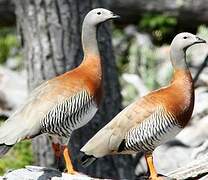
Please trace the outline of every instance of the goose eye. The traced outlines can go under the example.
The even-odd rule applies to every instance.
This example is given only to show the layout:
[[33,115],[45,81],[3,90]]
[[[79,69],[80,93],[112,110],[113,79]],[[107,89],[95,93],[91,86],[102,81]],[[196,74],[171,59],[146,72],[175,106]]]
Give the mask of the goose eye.
[[183,39],[187,39],[189,37],[185,36],[184,35]]
[[98,15],[101,15],[101,12],[97,12]]

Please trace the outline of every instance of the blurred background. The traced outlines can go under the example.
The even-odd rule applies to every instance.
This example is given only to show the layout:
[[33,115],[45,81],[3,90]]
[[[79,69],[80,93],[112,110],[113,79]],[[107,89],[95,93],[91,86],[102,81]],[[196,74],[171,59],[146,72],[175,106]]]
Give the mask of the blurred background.
[[[76,169],[96,177],[136,179],[147,172],[143,154],[139,154],[134,157],[129,156],[121,157],[107,157],[100,160],[87,169],[80,167],[77,161],[78,153],[81,146],[99,129],[121,110],[137,98],[155,89],[168,84],[172,74],[172,68],[169,59],[169,46],[172,39],[177,33],[185,31],[196,34],[208,41],[208,0],[197,1],[191,0],[118,0],[110,1],[98,0],[94,1],[68,0],[15,0],[0,0],[0,116],[1,122],[5,121],[18,106],[23,102],[29,91],[46,79],[51,78],[77,66],[82,58],[81,42],[80,37],[82,20],[87,12],[94,7],[105,7],[121,15],[121,19],[112,23],[107,23],[101,26],[98,33],[101,52],[103,58],[105,82],[104,84],[105,94],[101,109],[89,125],[74,133],[70,145]],[[155,162],[159,173],[166,174],[178,168],[186,166],[190,162],[206,158],[208,154],[208,59],[208,45],[201,44],[190,48],[187,53],[187,59],[195,84],[196,102],[191,122],[174,140],[156,149],[154,153]],[[18,144],[4,157],[0,161],[0,174],[4,173],[10,169],[20,168],[30,164],[55,167],[64,165],[58,165],[50,148],[49,140],[44,135],[32,141],[25,141]]]

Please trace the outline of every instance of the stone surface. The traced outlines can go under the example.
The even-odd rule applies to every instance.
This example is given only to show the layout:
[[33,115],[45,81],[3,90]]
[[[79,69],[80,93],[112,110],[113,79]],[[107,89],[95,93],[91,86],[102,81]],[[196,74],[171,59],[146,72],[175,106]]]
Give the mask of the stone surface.
[[2,66],[0,66],[0,113],[5,115],[8,116],[11,112],[13,110],[21,104],[26,97],[27,95],[27,87],[26,72],[18,72],[14,71]]
[[48,168],[36,166],[27,166],[24,168],[12,171],[7,173],[2,177],[0,179],[3,180],[25,180],[50,180],[48,179],[55,180],[98,180],[97,178],[93,178],[83,174],[79,173],[75,175],[73,175],[65,173],[61,173],[61,172],[57,170],[52,168]]
[[201,158],[191,162],[187,164],[187,165],[177,169],[174,171],[170,173],[166,174],[167,176],[178,180],[191,179],[197,179],[201,180],[200,179],[202,175],[202,179],[207,173],[208,175],[208,157],[207,155],[202,157]]
[[124,73],[122,76],[122,78],[126,81],[127,85],[128,83],[134,86],[137,91],[137,93],[141,96],[143,96],[147,94],[149,90],[147,88],[144,83],[139,76],[138,76],[134,74],[130,74]]

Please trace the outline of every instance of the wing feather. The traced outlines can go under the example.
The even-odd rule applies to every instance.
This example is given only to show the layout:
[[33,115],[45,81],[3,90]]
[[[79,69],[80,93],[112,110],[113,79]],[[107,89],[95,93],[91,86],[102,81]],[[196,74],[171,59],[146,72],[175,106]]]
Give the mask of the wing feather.
[[85,88],[82,81],[78,81],[75,79],[68,80],[69,84],[64,84],[60,83],[60,78],[55,78],[44,82],[39,86],[32,91],[27,99],[9,119],[4,122],[0,129],[0,144],[12,145],[21,140],[27,138],[33,137],[37,135],[41,132],[41,124],[40,122],[48,112],[59,104],[63,102],[73,96],[74,96]]
[[[157,106],[153,105],[150,101],[147,101],[143,98],[131,104],[118,114],[105,126],[93,136],[81,150],[83,152],[88,155],[92,155],[97,158],[112,153],[116,153],[118,150],[120,145],[125,138],[126,133],[132,128],[141,123],[141,122],[152,114],[156,107]],[[149,106],[153,110],[145,110],[144,106]]]

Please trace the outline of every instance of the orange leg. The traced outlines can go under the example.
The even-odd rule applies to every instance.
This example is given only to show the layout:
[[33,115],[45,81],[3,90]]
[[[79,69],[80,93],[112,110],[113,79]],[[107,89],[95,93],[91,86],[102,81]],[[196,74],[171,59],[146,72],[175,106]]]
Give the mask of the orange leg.
[[150,172],[150,178],[148,179],[154,180],[158,180],[163,178],[158,177],[158,175],[154,166],[153,162],[153,158],[152,154],[146,154],[145,156],[148,168]]
[[68,147],[65,145],[66,146],[62,146],[64,147],[63,152],[64,157],[66,165],[67,173],[72,174],[76,174],[77,173],[74,169],[71,161],[70,154]]
[[74,169],[71,161],[70,154],[68,147],[66,145],[62,145],[58,143],[52,143],[52,147],[54,151],[56,157],[58,161],[61,159],[61,158],[63,154],[66,165],[67,173],[71,174],[75,174],[77,173]]

